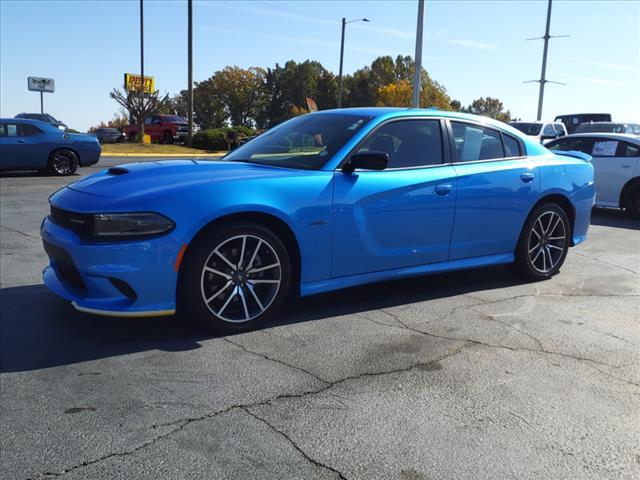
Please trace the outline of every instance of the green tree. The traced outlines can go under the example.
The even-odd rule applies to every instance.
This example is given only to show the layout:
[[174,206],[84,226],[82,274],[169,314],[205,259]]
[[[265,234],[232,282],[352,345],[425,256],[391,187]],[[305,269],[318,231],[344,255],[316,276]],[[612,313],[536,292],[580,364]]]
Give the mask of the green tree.
[[482,97],[473,101],[466,109],[461,110],[469,113],[486,116],[500,121],[507,122],[511,121],[511,115],[509,110],[504,111],[504,107],[502,102],[499,99],[490,97]]
[[[252,126],[259,111],[264,108],[265,96],[264,86],[266,73],[264,69],[255,67],[244,69],[234,66],[227,66],[223,70],[216,72],[210,79],[212,83],[211,87],[223,104],[232,125],[237,126]],[[213,91],[211,97],[214,98]]]

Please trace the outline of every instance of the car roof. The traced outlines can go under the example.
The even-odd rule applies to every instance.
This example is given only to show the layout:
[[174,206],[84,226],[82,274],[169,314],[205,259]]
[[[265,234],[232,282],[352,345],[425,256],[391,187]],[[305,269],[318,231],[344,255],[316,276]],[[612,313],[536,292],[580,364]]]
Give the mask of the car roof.
[[582,138],[586,137],[599,138],[630,141],[630,142],[635,144],[640,145],[640,135],[627,134],[623,133],[617,133],[595,132],[586,132],[584,133],[576,133],[561,137],[561,138],[553,140],[553,142],[574,138]]
[[38,120],[25,118],[0,118],[0,123],[28,124],[30,124],[42,129],[52,131],[59,131],[58,127],[55,127],[49,123]]

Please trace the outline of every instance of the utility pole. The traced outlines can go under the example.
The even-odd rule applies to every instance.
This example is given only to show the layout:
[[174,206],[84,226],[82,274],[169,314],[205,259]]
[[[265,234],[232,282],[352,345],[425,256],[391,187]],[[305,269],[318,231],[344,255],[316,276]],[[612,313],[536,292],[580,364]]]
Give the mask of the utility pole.
[[347,21],[343,16],[342,21],[341,41],[340,54],[339,79],[339,86],[337,108],[341,108],[342,99],[343,81],[343,62],[344,54],[345,34],[346,24],[360,21],[365,22],[369,22],[370,20],[366,18],[360,18]]
[[540,121],[542,117],[542,113],[545,83],[554,83],[564,85],[564,83],[552,81],[546,79],[546,71],[548,48],[549,38],[557,38],[568,37],[568,35],[552,36],[550,34],[550,26],[552,6],[552,0],[548,0],[548,5],[547,12],[545,33],[543,37],[532,38],[526,40],[537,40],[542,39],[544,40],[543,55],[541,71],[541,76],[539,80],[531,80],[523,83],[540,83],[537,113],[537,121]]
[[193,133],[193,69],[192,42],[193,38],[192,17],[192,0],[188,0],[188,144],[191,145]]
[[41,114],[45,113],[44,112],[43,107],[43,93],[44,92],[40,91],[40,98],[41,110]]
[[342,20],[341,43],[340,54],[339,77],[339,87],[337,107],[341,108],[342,97],[343,79],[343,68],[344,46],[345,36],[346,18],[343,17]]
[[414,64],[414,69],[413,92],[411,107],[414,108],[419,108],[421,83],[422,55],[423,32],[424,18],[424,0],[418,0],[418,11],[416,40]]
[[[141,48],[140,52],[141,56],[140,58],[141,64],[141,74],[140,97],[140,105],[141,110],[144,102],[144,42],[143,17],[143,0],[140,0],[140,44]],[[137,119],[140,126],[139,141],[144,141],[144,118],[142,119]]]

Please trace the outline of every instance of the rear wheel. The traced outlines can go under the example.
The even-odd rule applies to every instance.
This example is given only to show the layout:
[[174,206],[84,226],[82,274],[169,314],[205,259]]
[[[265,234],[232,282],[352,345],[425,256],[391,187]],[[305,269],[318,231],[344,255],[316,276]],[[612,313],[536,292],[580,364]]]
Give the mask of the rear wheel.
[[208,232],[201,237],[189,248],[180,282],[180,306],[196,321],[211,330],[227,332],[247,331],[264,324],[279,310],[287,296],[291,282],[291,263],[284,246],[278,237],[266,228],[256,224],[237,224]]
[[629,193],[627,199],[625,208],[628,213],[631,217],[636,219],[640,219],[640,185],[636,185]]
[[79,163],[78,158],[74,152],[70,150],[62,149],[61,150],[57,150],[51,153],[48,161],[47,168],[50,174],[60,176],[73,175],[77,170]]
[[516,265],[521,274],[530,280],[541,280],[549,278],[558,273],[566,257],[570,243],[570,225],[565,211],[557,204],[549,203],[538,206],[529,216],[522,231],[516,250]]

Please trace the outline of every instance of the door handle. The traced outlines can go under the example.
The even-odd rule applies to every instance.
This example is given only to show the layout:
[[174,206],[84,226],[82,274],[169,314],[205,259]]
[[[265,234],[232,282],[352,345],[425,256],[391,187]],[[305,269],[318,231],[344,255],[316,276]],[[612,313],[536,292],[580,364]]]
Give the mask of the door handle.
[[524,173],[520,175],[521,180],[526,183],[529,183],[533,181],[535,177],[533,173]]
[[437,185],[435,189],[435,190],[437,194],[442,196],[447,195],[452,191],[453,187],[452,185],[448,184],[444,184],[442,185]]
[[17,142],[18,143],[24,144],[28,142],[27,141],[22,139],[18,139]]

